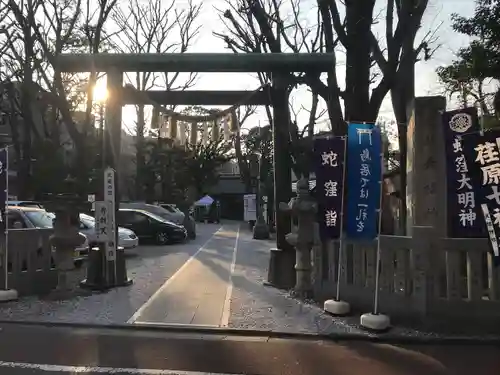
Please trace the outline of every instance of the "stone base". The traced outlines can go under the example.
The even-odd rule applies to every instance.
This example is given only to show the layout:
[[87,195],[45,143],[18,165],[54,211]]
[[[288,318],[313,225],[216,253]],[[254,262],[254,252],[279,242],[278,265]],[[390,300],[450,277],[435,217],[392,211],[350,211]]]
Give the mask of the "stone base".
[[390,318],[386,315],[380,314],[366,313],[361,316],[360,321],[361,326],[369,330],[376,331],[387,331],[390,327]]
[[82,289],[86,289],[96,291],[106,291],[116,287],[124,287],[129,286],[133,284],[133,280],[132,279],[128,279],[122,280],[120,282],[109,285],[105,282],[100,283],[98,282],[92,282],[91,280],[85,279],[80,282],[80,286]]
[[80,282],[80,288],[89,290],[94,291],[98,291],[102,292],[110,290],[112,287],[107,285],[105,282],[99,283],[101,282],[94,282],[88,279],[85,279]]
[[0,302],[6,302],[16,300],[18,299],[18,293],[16,290],[10,289],[8,290],[0,290]]
[[296,261],[295,251],[286,251],[274,248],[276,249],[271,249],[268,272],[267,285],[275,287],[279,289],[283,289],[287,290],[292,289],[296,283],[295,261]]
[[268,239],[270,238],[270,234],[266,223],[261,223],[257,222],[253,229],[253,239],[261,240]]
[[86,297],[92,295],[90,291],[79,289],[57,289],[52,291],[48,294],[42,297],[41,299],[49,301],[60,301],[69,300],[80,297]]
[[350,306],[348,302],[343,301],[339,300],[339,301],[332,299],[324,301],[324,311],[332,315],[339,316],[344,316],[350,313]]

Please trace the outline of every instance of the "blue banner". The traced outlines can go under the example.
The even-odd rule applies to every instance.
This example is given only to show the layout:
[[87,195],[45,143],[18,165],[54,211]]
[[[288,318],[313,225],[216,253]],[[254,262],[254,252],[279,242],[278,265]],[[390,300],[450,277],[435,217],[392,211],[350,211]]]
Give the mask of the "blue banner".
[[347,201],[346,234],[347,238],[355,240],[374,240],[378,235],[378,223],[380,204],[382,169],[382,142],[380,129],[372,124],[355,124],[348,125],[347,154]]
[[313,162],[316,178],[316,196],[318,203],[318,217],[321,239],[336,239],[340,238],[342,225],[344,182],[344,166],[346,142],[344,137],[332,137],[330,138],[316,138],[314,141],[314,151]]
[[[462,136],[462,143],[463,152],[469,168],[469,175],[471,184],[475,195],[476,203],[481,209],[482,222],[489,239],[490,239],[491,250],[494,256],[495,264],[500,266],[500,256],[499,251],[500,243],[500,131],[489,131],[484,133],[473,133]],[[474,211],[468,211],[460,214],[461,220],[468,221],[478,220]]]
[[8,156],[7,152],[8,152],[7,148],[2,148],[0,151],[0,211],[1,215],[0,217],[2,220],[1,225],[1,229],[5,231],[5,212],[8,199],[8,190],[7,192],[8,185],[7,181],[8,177]]
[[447,112],[442,115],[443,132],[445,145],[447,180],[447,227],[448,237],[453,238],[468,238],[487,237],[480,205],[476,203],[476,199],[475,195],[469,174],[469,167],[464,155],[461,135],[469,133],[477,133],[480,129],[478,118],[477,109],[473,107]]

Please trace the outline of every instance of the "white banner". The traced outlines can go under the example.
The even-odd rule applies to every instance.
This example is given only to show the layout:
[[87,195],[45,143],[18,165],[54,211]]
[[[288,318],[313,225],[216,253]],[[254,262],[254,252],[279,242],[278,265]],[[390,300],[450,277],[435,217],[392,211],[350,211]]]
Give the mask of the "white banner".
[[115,201],[115,170],[109,167],[104,170],[104,201],[107,207],[108,211],[108,238],[106,242],[106,259],[109,261],[116,261],[116,251],[117,249],[116,238],[115,210],[116,212]]

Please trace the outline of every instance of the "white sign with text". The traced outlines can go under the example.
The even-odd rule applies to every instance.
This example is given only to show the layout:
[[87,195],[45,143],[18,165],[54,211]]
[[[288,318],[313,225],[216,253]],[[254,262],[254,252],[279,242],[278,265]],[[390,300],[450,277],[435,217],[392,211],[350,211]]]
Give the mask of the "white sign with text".
[[104,201],[107,207],[108,213],[107,219],[108,223],[109,231],[108,237],[105,243],[106,255],[106,259],[109,261],[115,261],[116,259],[117,244],[116,243],[116,224],[115,214],[116,210],[115,203],[115,170],[109,167],[104,170]]

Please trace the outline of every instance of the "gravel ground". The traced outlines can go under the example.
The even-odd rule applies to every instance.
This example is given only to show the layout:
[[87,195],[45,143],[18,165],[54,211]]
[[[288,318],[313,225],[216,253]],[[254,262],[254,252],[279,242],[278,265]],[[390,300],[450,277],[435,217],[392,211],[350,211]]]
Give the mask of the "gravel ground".
[[[169,278],[221,227],[216,224],[197,225],[197,238],[184,244],[169,246],[141,246],[136,249],[127,260],[127,268],[129,277],[133,279],[133,286],[113,289],[106,293],[98,294],[61,301],[40,300],[36,297],[27,297],[15,302],[11,302],[0,305],[0,320],[66,322],[105,324],[121,324],[126,322],[152,295],[165,281]],[[83,278],[83,272],[76,272],[73,278],[78,280]]]
[[[267,272],[270,253],[270,248],[275,247],[275,243],[270,241],[254,241],[249,230],[241,230],[237,257],[237,263],[233,278],[233,292],[231,300],[231,317],[229,323],[230,327],[296,332],[319,333],[327,334],[332,333],[351,333],[369,335],[376,335],[365,330],[359,325],[359,316],[335,317],[325,313],[320,306],[313,301],[307,302],[297,300],[286,291],[264,286],[263,282],[267,279]],[[432,332],[426,332],[411,328],[396,326],[386,333],[377,335],[430,338],[448,337],[451,335]],[[462,337],[482,339],[497,338],[493,335],[483,335],[475,337],[468,335],[452,335],[456,337]]]
[[[141,246],[135,252],[141,256],[131,256],[127,261],[128,275],[134,282],[132,286],[114,289],[106,293],[99,294],[62,301],[41,300],[36,297],[30,297],[0,305],[0,320],[89,323],[100,324],[123,324],[190,258],[221,226],[214,224],[197,225],[198,235],[196,239],[185,244],[161,247],[155,246]],[[270,250],[276,244],[271,241],[254,241],[246,227],[242,225],[240,233],[235,270],[233,276],[233,289],[231,297],[229,327],[236,328],[280,331],[285,332],[330,333],[351,333],[372,335],[359,326],[359,316],[354,316],[341,318],[333,317],[323,312],[322,308],[313,302],[309,303],[295,299],[288,292],[262,285],[266,279]],[[445,335],[402,327],[393,327],[386,336],[400,336],[440,337]],[[75,280],[81,280],[84,276],[82,271],[74,273]],[[482,335],[482,339],[491,337]]]
[[267,271],[270,253],[270,248],[275,247],[274,243],[270,241],[258,241],[252,240],[251,233],[242,229],[240,233],[235,271],[233,275],[233,291],[231,299],[231,313],[229,323],[229,327],[240,328],[313,333],[323,333],[332,331],[345,333],[361,331],[324,313],[322,309],[315,305],[302,302],[290,296],[288,292],[265,286],[263,284],[267,277]]

